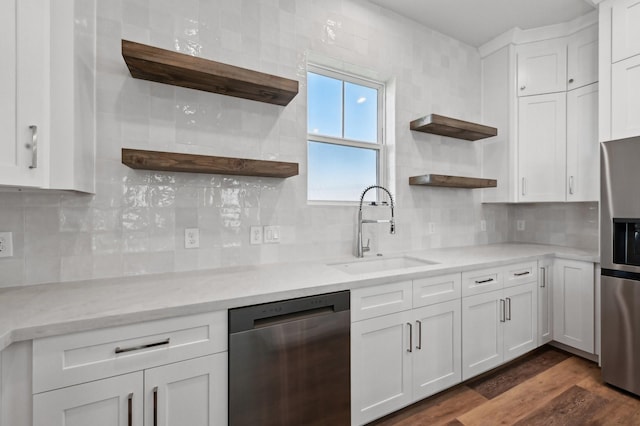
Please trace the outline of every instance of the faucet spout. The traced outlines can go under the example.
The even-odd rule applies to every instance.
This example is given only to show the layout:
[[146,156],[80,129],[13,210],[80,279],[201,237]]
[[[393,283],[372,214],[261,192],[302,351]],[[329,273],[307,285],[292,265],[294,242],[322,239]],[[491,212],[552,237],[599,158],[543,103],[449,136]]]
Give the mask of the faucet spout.
[[[363,245],[362,228],[363,223],[390,223],[390,234],[395,234],[396,230],[394,212],[394,202],[393,197],[389,190],[382,186],[377,185],[373,185],[366,188],[362,193],[360,199],[358,217],[357,251],[357,257],[362,258],[365,252],[370,250],[369,245],[365,246]],[[364,197],[368,191],[375,188],[383,190],[389,196],[390,204],[391,216],[389,220],[363,220],[362,215],[362,209]],[[385,202],[380,204],[386,204]]]

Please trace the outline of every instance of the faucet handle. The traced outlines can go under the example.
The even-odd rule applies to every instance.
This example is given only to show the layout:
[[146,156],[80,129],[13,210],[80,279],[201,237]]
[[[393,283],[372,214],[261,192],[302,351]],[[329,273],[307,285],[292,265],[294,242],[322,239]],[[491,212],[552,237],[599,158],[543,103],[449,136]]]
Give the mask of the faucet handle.
[[370,239],[368,239],[367,242],[366,246],[363,245],[362,250],[363,252],[367,252],[370,251]]

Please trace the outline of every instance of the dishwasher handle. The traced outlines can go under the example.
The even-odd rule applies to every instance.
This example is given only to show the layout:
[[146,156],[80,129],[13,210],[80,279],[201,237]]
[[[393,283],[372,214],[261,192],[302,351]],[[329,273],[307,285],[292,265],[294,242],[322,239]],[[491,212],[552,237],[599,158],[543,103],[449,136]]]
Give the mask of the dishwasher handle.
[[281,301],[232,309],[229,310],[229,334],[237,333],[284,323],[313,316],[350,310],[350,291],[337,292]]

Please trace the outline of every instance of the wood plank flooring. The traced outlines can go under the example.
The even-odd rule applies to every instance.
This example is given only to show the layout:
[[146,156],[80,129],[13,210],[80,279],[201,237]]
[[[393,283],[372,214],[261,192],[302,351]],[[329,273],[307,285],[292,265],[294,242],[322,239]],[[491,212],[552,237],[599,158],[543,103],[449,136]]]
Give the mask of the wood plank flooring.
[[602,382],[598,366],[594,363],[549,346],[545,346],[506,366],[419,402],[400,411],[369,424],[369,426],[483,425],[542,425],[549,426],[564,425],[568,426],[599,425],[640,425],[640,398],[606,385]]

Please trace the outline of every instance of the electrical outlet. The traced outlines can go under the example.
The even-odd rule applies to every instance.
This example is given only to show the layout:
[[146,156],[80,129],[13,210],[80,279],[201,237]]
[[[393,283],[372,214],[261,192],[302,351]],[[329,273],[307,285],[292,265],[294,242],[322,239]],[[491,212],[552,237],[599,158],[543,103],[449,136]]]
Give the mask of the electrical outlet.
[[482,232],[486,232],[487,228],[486,227],[486,220],[481,220],[480,223],[480,229]]
[[524,231],[525,229],[525,220],[517,220],[517,231]]
[[280,241],[280,228],[281,227],[272,225],[273,226],[264,226],[264,242],[267,243],[279,243]]
[[436,231],[436,224],[433,222],[429,222],[428,225],[428,234],[434,234]]
[[13,257],[13,251],[12,232],[0,232],[0,257]]
[[193,248],[198,248],[199,246],[199,229],[197,228],[186,228],[185,231],[185,247],[186,249]]
[[250,229],[250,244],[254,245],[258,245],[263,243],[263,228],[260,226],[251,226]]

